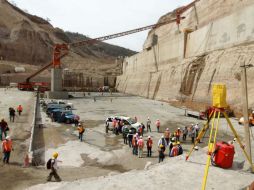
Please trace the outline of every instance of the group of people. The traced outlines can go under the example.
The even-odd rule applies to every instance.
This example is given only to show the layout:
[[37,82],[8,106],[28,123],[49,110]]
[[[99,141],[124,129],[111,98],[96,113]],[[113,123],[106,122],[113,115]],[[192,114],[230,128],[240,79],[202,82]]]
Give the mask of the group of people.
[[[0,123],[0,139],[2,142],[3,161],[4,164],[9,164],[9,162],[11,151],[13,151],[13,147],[11,138],[8,134],[8,133],[10,129],[7,122],[3,119],[2,119]],[[15,109],[11,107],[9,109],[9,116],[10,122],[14,122],[15,120],[16,110],[19,114],[19,116],[20,116],[23,110],[23,108],[20,104],[17,108],[15,111]]]
[[[130,148],[132,148],[132,155],[136,155],[140,158],[141,158],[143,153],[143,150],[146,146],[147,152],[147,157],[151,157],[152,155],[153,140],[151,136],[148,136],[146,140],[144,139],[144,135],[145,127],[147,132],[151,132],[151,123],[152,123],[149,117],[148,116],[146,128],[142,122],[141,125],[137,130],[137,133],[134,134],[132,130],[129,130],[127,126],[124,125],[120,128],[123,136],[124,142],[124,144],[129,145]],[[185,131],[178,128],[175,132],[171,133],[170,133],[168,128],[164,131],[164,135],[160,138],[158,142],[159,162],[163,161],[165,157],[165,152],[168,146],[169,150],[169,154],[168,156],[172,157],[180,155],[183,153],[183,149],[181,145],[180,140],[181,135],[183,135],[183,140],[186,133]],[[160,132],[160,121],[158,118],[155,123],[155,126],[157,130],[157,132]],[[119,121],[119,125],[116,121],[115,125],[117,126],[121,126],[121,121]],[[135,116],[135,120],[137,121],[137,119]],[[114,125],[114,120],[113,122],[113,127]]]

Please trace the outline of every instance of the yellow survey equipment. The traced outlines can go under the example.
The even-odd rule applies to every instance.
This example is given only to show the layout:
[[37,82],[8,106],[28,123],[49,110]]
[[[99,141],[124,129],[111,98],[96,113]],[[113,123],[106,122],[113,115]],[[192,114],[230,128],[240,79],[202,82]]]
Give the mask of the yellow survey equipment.
[[226,98],[226,85],[224,84],[213,84],[212,97],[212,99],[213,107],[220,108],[225,108],[227,107]]

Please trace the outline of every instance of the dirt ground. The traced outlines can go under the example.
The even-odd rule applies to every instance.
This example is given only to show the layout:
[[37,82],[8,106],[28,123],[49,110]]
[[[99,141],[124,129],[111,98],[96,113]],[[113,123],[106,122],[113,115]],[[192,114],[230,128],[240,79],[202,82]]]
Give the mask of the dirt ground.
[[[85,122],[86,130],[84,137],[84,142],[79,142],[77,138],[77,131],[73,125],[59,124],[51,121],[41,109],[41,111],[44,127],[35,131],[35,144],[36,149],[34,154],[36,166],[32,166],[28,168],[22,168],[24,155],[28,147],[32,117],[32,115],[26,112],[18,119],[16,124],[18,128],[12,132],[14,141],[21,146],[14,145],[15,149],[12,156],[10,165],[4,165],[0,164],[1,185],[0,189],[8,189],[13,190],[26,189],[37,184],[46,184],[46,179],[48,172],[45,168],[45,163],[55,151],[59,152],[59,159],[63,161],[59,166],[59,174],[64,182],[70,182],[95,177],[116,175],[122,173],[127,173],[130,171],[141,171],[150,166],[158,163],[157,142],[165,129],[169,128],[171,132],[180,127],[194,123],[199,123],[201,127],[204,121],[193,118],[184,116],[184,110],[170,106],[166,103],[160,102],[123,94],[105,94],[102,96],[97,93],[93,93],[89,96],[83,97],[81,93],[74,93],[74,98],[67,101],[74,104],[73,112],[81,116],[81,120]],[[151,135],[154,141],[152,158],[147,158],[145,148],[142,159],[132,155],[131,150],[128,146],[123,144],[122,135],[117,136],[109,132],[109,134],[105,134],[105,118],[112,115],[123,115],[132,117],[136,116],[139,122],[145,122],[148,116],[152,121],[152,133],[145,132],[144,139]],[[229,130],[224,120],[222,119],[218,138],[227,141],[232,139],[232,135]],[[154,123],[156,119],[160,119],[162,125],[160,134],[156,132]],[[192,145],[189,137],[183,144],[184,152],[188,151]],[[24,96],[18,94],[19,97],[27,97],[26,101],[30,103],[25,105],[32,105],[34,98],[32,94]],[[236,120],[232,122],[236,126],[241,136],[243,131],[238,125]],[[199,144],[200,147],[206,147],[207,135],[203,140],[204,143]],[[14,93],[10,91],[10,94],[5,94],[6,102],[13,100],[6,97]],[[10,104],[6,103],[4,105],[0,104],[2,108]],[[169,162],[171,158],[166,157]],[[6,92],[0,91],[1,94]],[[167,149],[166,154],[169,154]]]

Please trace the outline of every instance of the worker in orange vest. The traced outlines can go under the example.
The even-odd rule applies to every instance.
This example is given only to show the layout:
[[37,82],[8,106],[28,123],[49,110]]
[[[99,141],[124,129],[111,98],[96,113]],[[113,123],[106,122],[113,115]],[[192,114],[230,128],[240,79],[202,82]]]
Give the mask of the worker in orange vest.
[[179,127],[175,132],[176,141],[180,141],[181,131],[181,129]]
[[157,130],[158,134],[159,133],[160,125],[160,120],[158,118],[155,123]]
[[2,149],[4,154],[3,163],[9,164],[9,162],[10,154],[13,149],[12,145],[12,141],[10,137],[11,136],[7,136],[6,138],[2,143]]
[[149,135],[148,138],[146,145],[147,145],[147,157],[151,157],[152,153],[152,148],[153,142],[151,137]]
[[20,116],[23,110],[23,108],[20,104],[17,108],[17,111],[19,115]]
[[83,140],[83,134],[85,131],[84,126],[80,123],[79,122],[77,129],[79,133],[79,138],[82,143]]
[[173,143],[173,147],[170,153],[170,157],[173,157],[178,156],[178,150],[177,143]]

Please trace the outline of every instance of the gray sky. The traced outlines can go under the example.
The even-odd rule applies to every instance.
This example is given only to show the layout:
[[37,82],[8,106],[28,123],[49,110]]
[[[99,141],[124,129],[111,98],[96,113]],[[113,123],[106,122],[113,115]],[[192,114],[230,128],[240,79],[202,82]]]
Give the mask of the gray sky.
[[[30,14],[34,14],[44,18],[49,18],[53,26],[67,31],[78,32],[93,38],[136,28],[156,23],[161,16],[182,5],[186,5],[193,0],[89,0],[74,0],[70,1],[64,0],[12,0],[19,8],[27,10]],[[125,47],[134,50],[138,51],[142,50],[143,43],[147,35],[147,31],[107,41],[107,42]]]

